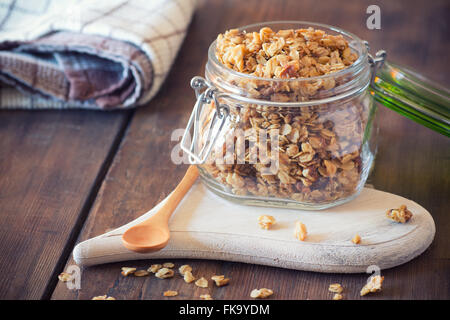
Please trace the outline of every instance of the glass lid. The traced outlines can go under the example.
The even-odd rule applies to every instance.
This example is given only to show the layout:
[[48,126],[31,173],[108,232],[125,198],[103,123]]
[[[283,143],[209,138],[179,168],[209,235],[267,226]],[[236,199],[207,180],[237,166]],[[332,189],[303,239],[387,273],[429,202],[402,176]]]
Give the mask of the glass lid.
[[370,88],[371,92],[375,99],[387,107],[410,119],[446,136],[450,137],[450,91],[438,84],[433,82],[414,71],[387,61],[379,68],[378,68]]

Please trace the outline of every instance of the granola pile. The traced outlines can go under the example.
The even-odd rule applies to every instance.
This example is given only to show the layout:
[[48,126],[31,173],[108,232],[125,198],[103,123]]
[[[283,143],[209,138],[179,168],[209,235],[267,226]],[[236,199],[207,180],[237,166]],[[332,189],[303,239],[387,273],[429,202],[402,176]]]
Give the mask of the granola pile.
[[342,35],[330,35],[321,30],[316,30],[312,28],[293,30],[280,30],[276,32],[268,27],[264,27],[258,32],[244,32],[234,29],[227,31],[223,34],[218,35],[216,47],[216,56],[221,63],[231,69],[263,78],[303,78],[324,75],[341,70],[352,64],[357,58],[356,54],[352,52],[347,42]]
[[[306,203],[328,203],[350,196],[356,192],[362,178],[363,164],[361,155],[366,126],[369,120],[369,106],[362,96],[335,103],[304,107],[282,107],[247,104],[226,101],[229,107],[232,121],[224,137],[236,135],[237,130],[245,132],[266,130],[268,139],[273,130],[279,130],[278,150],[272,150],[271,145],[264,145],[250,136],[236,139],[236,150],[243,146],[245,163],[216,161],[223,158],[227,151],[224,144],[222,155],[213,150],[206,165],[201,166],[209,175],[236,195],[288,199]],[[232,74],[224,80],[236,86],[244,88],[254,98],[272,101],[306,101],[313,98],[329,96],[340,82],[345,82],[344,78],[328,77],[307,81],[309,77],[330,75],[351,65],[357,58],[357,54],[351,50],[346,40],[341,36],[329,35],[320,30],[309,29],[273,31],[266,27],[257,32],[247,33],[236,30],[231,30],[217,36],[216,57],[225,66],[236,71],[268,79],[267,81],[249,78],[236,79]],[[277,151],[279,155],[279,165],[277,169],[267,174],[267,164],[259,158],[255,161],[250,161],[256,153],[259,157],[263,149],[270,155]],[[288,79],[300,79],[301,81],[274,82],[273,79]],[[214,102],[209,107],[214,109]]]

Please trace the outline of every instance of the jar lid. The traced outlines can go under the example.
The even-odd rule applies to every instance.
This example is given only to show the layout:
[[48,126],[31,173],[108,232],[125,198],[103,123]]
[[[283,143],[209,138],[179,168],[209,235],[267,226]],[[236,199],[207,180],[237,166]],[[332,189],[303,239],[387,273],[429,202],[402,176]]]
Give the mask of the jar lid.
[[405,67],[394,64],[387,61],[377,71],[370,88],[370,91],[374,98],[385,106],[412,120],[446,136],[450,137],[450,91],[442,86]]

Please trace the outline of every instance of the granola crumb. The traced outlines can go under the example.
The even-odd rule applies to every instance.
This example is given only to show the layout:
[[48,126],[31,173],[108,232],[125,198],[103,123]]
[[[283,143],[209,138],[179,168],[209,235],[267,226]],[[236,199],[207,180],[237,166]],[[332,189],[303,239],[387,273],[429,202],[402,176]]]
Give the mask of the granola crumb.
[[355,244],[359,244],[361,242],[361,238],[357,233],[352,239],[351,241]]
[[190,283],[194,281],[195,279],[196,281],[196,279],[191,272],[192,271],[185,271],[183,278],[186,283]]
[[208,286],[208,280],[207,280],[203,277],[202,277],[196,281],[195,284],[197,286],[203,288],[207,288]]
[[334,284],[330,284],[329,289],[330,292],[337,293],[339,294],[343,292],[343,288],[340,283],[336,283]]
[[165,291],[163,294],[163,296],[167,297],[171,297],[179,295],[178,294],[178,292],[177,291],[167,290],[169,291]]
[[67,282],[71,280],[72,279],[72,275],[68,273],[64,272],[62,272],[62,273],[58,275],[58,279],[63,282]]
[[227,285],[229,283],[230,279],[225,277],[224,275],[216,275],[211,277],[212,280],[215,281],[216,286],[220,287],[223,286]]
[[298,240],[303,241],[306,239],[307,234],[307,230],[305,225],[299,221],[298,220],[295,224],[295,236]]
[[272,295],[273,293],[274,292],[270,289],[264,288],[260,288],[262,289],[255,289],[251,291],[250,297],[255,298],[266,298]]
[[168,268],[160,268],[155,274],[156,277],[162,279],[170,278],[174,276],[174,271]]
[[164,268],[173,268],[175,265],[174,264],[170,262],[167,262],[162,265]]
[[122,267],[121,270],[122,270],[121,273],[123,276],[127,276],[134,273],[136,270],[136,268],[126,267]]
[[261,228],[266,230],[270,229],[273,224],[275,224],[276,221],[274,217],[269,215],[262,215],[258,217],[258,222]]
[[199,296],[201,297],[200,298],[204,300],[213,300],[213,299],[210,294],[203,294]]
[[409,221],[413,215],[412,212],[407,209],[406,205],[402,205],[397,209],[391,209],[386,212],[386,216],[392,220],[397,222],[400,223],[405,223]]
[[142,277],[150,275],[149,274],[149,272],[145,270],[138,270],[134,272],[134,276],[138,277]]
[[115,298],[110,296],[104,295],[102,296],[95,296],[90,300],[116,300]]
[[180,266],[178,270],[179,270],[180,274],[183,275],[187,272],[190,271],[188,272],[192,272],[192,267],[188,265],[184,265]]
[[147,270],[149,272],[153,273],[157,273],[159,269],[160,270],[162,267],[162,265],[160,264],[154,264],[150,266]]
[[375,275],[377,276],[372,276],[366,284],[361,290],[360,295],[363,296],[364,296],[369,293],[378,292],[382,290],[382,284],[384,280],[384,276],[383,276]]
[[333,298],[331,299],[336,300],[342,300],[343,296],[341,294],[337,293],[333,296]]

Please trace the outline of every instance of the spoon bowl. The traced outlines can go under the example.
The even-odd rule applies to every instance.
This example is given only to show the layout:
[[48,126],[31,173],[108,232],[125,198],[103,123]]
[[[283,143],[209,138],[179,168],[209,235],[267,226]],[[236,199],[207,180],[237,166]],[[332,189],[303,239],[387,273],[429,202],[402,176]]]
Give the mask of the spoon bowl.
[[136,252],[140,252],[144,253],[154,251],[158,251],[166,246],[170,238],[170,232],[168,228],[162,228],[158,225],[155,226],[146,224],[148,225],[138,225],[133,227],[129,229],[123,234],[122,239],[124,246],[128,249]]

